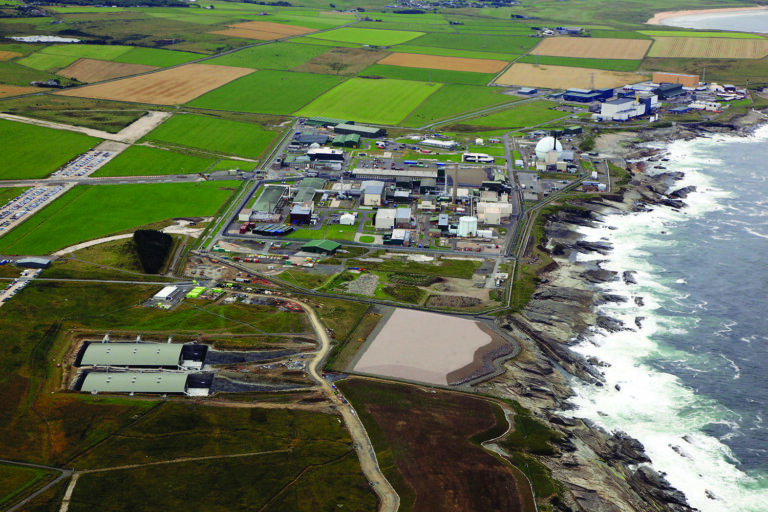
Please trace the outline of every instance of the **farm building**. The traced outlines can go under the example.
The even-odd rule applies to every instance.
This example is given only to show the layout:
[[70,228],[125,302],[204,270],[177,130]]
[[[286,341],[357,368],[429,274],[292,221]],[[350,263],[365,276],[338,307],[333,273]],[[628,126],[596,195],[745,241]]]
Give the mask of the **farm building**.
[[307,155],[311,161],[344,161],[344,153],[342,150],[323,147],[317,148],[312,148],[307,151]]
[[395,224],[396,213],[396,209],[392,208],[381,208],[377,210],[374,223],[374,227],[377,229],[392,229]]
[[696,88],[699,84],[700,79],[698,75],[681,74],[661,72],[654,72],[651,80],[655,83],[666,83],[679,84],[685,87]]
[[280,206],[284,199],[285,194],[289,191],[288,187],[282,186],[266,186],[259,197],[252,206],[252,213],[272,213]]
[[202,359],[207,351],[205,346],[192,346],[185,352],[186,345],[166,343],[120,342],[113,343],[87,343],[82,347],[75,360],[74,366],[110,366],[140,368],[156,368],[161,367],[172,368],[182,366],[186,358],[195,358],[193,352],[195,348],[202,348],[206,349],[195,359]]
[[360,143],[360,135],[356,134],[349,134],[345,135],[337,135],[333,137],[332,144],[334,146],[338,146],[350,148],[355,148],[359,147]]
[[362,197],[362,204],[366,206],[381,206],[384,195],[384,183],[379,181],[367,181],[362,183],[361,187]]
[[411,209],[408,207],[396,207],[395,222],[395,228],[410,228]]
[[153,300],[158,301],[163,301],[170,302],[183,295],[183,291],[181,288],[174,286],[166,286],[159,292],[153,296]]
[[654,88],[652,92],[657,95],[660,100],[664,100],[685,94],[685,92],[682,85],[678,83],[661,83],[658,87]]
[[341,244],[328,240],[313,240],[302,245],[301,250],[307,252],[319,254],[332,255],[341,247]]
[[338,125],[350,123],[350,121],[347,121],[338,119],[316,116],[318,117],[312,117],[307,120],[303,123],[309,126],[327,126],[334,127]]
[[16,260],[16,266],[26,268],[44,269],[49,268],[51,264],[51,260],[46,258],[36,257],[27,257]]
[[169,394],[186,394],[188,389],[188,373],[171,373],[167,372],[157,373],[122,372],[118,373],[112,372],[107,373],[97,372],[90,372],[85,377],[80,387],[80,391],[94,393],[102,392],[111,393],[146,393]]
[[301,205],[297,205],[292,208],[290,212],[290,223],[294,225],[305,225],[310,223],[313,211],[313,203],[309,201]]
[[383,137],[387,135],[386,129],[346,123],[344,124],[340,124],[334,127],[334,134],[347,135],[355,134],[361,137],[372,138]]

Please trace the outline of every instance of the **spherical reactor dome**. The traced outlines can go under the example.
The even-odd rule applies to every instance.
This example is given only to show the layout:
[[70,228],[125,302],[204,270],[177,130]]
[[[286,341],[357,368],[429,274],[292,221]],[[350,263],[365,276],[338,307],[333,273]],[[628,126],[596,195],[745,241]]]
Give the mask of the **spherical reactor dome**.
[[563,150],[561,143],[558,140],[551,136],[548,136],[541,139],[537,144],[535,150],[536,155],[539,160],[544,160],[548,152],[553,150],[557,151],[559,157]]

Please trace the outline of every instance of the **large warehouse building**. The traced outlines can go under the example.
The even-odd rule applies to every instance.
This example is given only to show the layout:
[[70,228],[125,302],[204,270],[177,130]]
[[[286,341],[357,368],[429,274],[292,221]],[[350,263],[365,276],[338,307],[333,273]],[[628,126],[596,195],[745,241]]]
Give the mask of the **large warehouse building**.
[[375,138],[386,136],[387,133],[385,129],[353,124],[339,124],[334,127],[334,133],[340,135],[347,135],[354,134],[360,136],[360,137]]
[[180,373],[160,372],[154,373],[126,372],[119,373],[113,372],[90,372],[85,377],[80,388],[81,391],[95,393],[147,393],[170,394],[186,394],[188,390],[188,373]]
[[74,366],[152,368],[201,367],[207,353],[207,345],[196,345],[171,343],[119,342],[108,343],[86,342],[81,349],[75,360]]

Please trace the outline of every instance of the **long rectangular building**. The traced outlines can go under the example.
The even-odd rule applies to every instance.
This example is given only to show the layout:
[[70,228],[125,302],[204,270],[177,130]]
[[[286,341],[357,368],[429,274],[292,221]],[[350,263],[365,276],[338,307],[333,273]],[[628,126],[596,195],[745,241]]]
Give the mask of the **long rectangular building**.
[[112,366],[145,368],[158,367],[176,367],[182,364],[183,344],[155,343],[90,343],[85,349],[78,366]]
[[121,372],[90,372],[85,376],[80,391],[95,393],[101,392],[108,393],[136,393],[181,394],[186,393],[188,386],[188,373],[171,373],[167,372],[159,373]]
[[427,178],[438,178],[438,169],[420,168],[399,170],[377,169],[354,169],[352,172],[353,176],[362,179],[377,179],[394,180],[398,178],[416,178],[420,179]]

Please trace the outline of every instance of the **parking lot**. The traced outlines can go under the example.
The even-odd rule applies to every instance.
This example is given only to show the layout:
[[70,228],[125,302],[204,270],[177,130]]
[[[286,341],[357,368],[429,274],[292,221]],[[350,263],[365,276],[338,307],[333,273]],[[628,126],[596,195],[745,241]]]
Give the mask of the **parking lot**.
[[29,284],[33,278],[37,276],[42,271],[31,269],[27,269],[22,272],[19,278],[15,279],[4,288],[0,293],[0,306],[4,305],[9,300],[17,293]]
[[16,198],[9,201],[0,208],[0,232],[10,230],[17,224],[23,221],[28,216],[40,209],[74,185],[57,185],[55,186],[43,186],[35,187],[26,191]]

